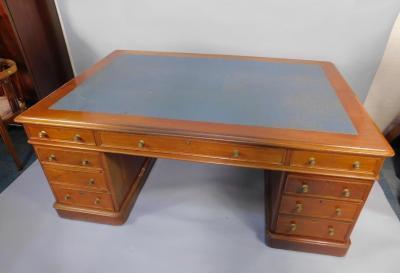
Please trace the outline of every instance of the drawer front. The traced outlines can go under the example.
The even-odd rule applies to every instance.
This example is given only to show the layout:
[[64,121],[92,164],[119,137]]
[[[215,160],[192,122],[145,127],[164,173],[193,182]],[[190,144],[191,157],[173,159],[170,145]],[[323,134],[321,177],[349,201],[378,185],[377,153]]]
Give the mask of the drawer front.
[[40,147],[36,146],[36,150],[39,160],[43,162],[61,164],[89,167],[97,168],[101,168],[101,162],[100,153],[96,152],[87,151],[71,150],[57,149],[44,147]]
[[285,193],[293,193],[303,195],[330,197],[357,200],[361,201],[366,199],[368,195],[372,183],[363,183],[349,182],[333,180],[322,178],[321,179],[308,177],[299,175],[288,175],[287,180],[285,187]]
[[85,145],[95,145],[94,133],[90,130],[69,128],[45,127],[47,126],[28,126],[28,131],[30,135],[30,138],[36,140],[66,142]]
[[104,193],[93,192],[81,190],[65,188],[57,185],[53,185],[53,189],[57,202],[64,204],[81,207],[87,207],[105,210],[113,210],[112,198],[110,194]]
[[358,173],[375,174],[377,169],[378,159],[366,157],[347,155],[332,154],[316,152],[306,151],[293,151],[291,155],[290,162],[290,166],[295,167],[299,167],[311,169],[316,169],[335,170],[351,172]]
[[348,237],[352,227],[352,223],[339,222],[328,220],[309,218],[297,216],[279,215],[278,218],[275,232],[282,234],[302,236],[332,240],[341,241],[345,241]]
[[105,181],[104,175],[102,172],[90,171],[81,171],[65,169],[57,167],[44,165],[44,170],[48,179],[50,183],[61,184],[85,188],[87,189],[100,190],[106,191],[108,188]]
[[132,134],[124,134],[109,132],[100,132],[101,145],[107,147],[134,149],[134,150],[165,153],[180,154],[193,155],[218,158],[250,162],[264,162],[270,164],[275,164],[282,165],[285,157],[286,150],[278,148],[249,146],[245,145],[229,143],[222,143],[214,141],[203,141],[201,140],[159,136]]
[[323,218],[330,218],[336,220],[354,221],[358,214],[359,209],[360,205],[356,203],[324,199],[315,198],[311,198],[296,196],[290,196],[284,195],[281,200],[280,211],[278,212],[286,214],[294,214],[302,216],[318,217]]

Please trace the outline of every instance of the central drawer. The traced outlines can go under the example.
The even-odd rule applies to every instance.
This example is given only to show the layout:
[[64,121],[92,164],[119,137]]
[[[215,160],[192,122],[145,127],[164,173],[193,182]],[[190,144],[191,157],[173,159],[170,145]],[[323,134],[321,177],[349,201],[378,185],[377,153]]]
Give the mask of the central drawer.
[[100,132],[101,146],[108,147],[130,149],[146,152],[168,153],[173,154],[193,155],[218,158],[241,161],[254,162],[261,162],[271,164],[277,164],[282,165],[285,157],[286,150],[284,149],[260,146],[253,146],[223,142],[199,140],[197,139],[188,139],[175,137],[134,134],[125,134],[113,132]]

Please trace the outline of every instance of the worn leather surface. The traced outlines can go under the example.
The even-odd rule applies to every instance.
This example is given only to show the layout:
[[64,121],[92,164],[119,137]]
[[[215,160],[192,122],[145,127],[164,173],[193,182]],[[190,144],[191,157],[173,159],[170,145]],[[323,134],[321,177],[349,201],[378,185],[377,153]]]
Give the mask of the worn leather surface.
[[180,58],[176,57],[123,55],[117,58],[110,64],[51,107],[53,109],[147,116],[153,117],[232,124],[252,125],[264,127],[297,129],[352,134],[356,134],[354,127],[320,66],[315,64],[295,64],[271,62],[229,60],[204,58]]

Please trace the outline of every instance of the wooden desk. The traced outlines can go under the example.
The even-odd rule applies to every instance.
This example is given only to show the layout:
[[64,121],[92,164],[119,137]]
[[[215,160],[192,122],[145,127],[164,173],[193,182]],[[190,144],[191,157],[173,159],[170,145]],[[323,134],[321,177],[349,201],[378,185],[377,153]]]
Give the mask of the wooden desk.
[[376,127],[357,98],[332,63],[324,62],[231,56],[127,51],[116,51],[19,116],[16,120],[24,124],[30,142],[34,146],[56,200],[54,206],[61,217],[111,224],[124,224],[156,157],[265,169],[266,239],[268,245],[273,247],[344,256],[350,244],[349,237],[374,181],[378,177],[384,158],[393,155],[393,151]]

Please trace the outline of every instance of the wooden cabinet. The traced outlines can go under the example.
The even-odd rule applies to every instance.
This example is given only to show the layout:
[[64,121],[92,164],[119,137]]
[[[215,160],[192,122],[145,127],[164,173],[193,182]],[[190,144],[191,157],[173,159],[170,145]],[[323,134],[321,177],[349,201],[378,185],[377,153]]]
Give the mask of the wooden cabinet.
[[[266,232],[267,242],[270,246],[309,251],[313,252],[315,247],[319,248],[320,253],[327,253],[340,256],[345,255],[350,241],[349,237],[370,190],[373,180],[345,179],[327,176],[304,174],[296,174],[273,171],[265,171],[266,185],[267,228]],[[286,246],[281,244],[285,237],[288,243]]]
[[37,1],[33,0],[0,0],[0,57],[14,60],[17,64],[23,95],[26,101],[31,104],[43,98],[73,77],[73,73],[67,50],[67,49],[54,1],[50,0]]

